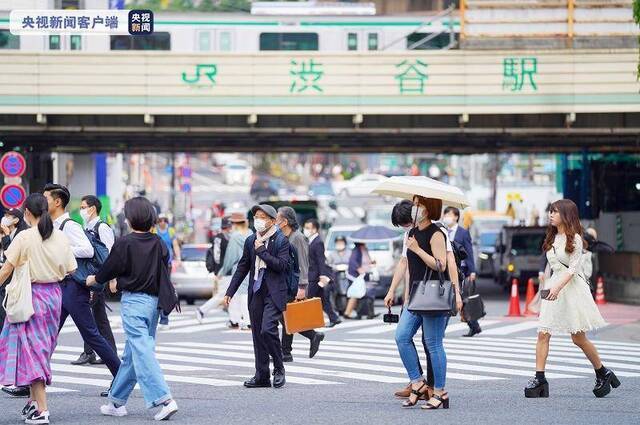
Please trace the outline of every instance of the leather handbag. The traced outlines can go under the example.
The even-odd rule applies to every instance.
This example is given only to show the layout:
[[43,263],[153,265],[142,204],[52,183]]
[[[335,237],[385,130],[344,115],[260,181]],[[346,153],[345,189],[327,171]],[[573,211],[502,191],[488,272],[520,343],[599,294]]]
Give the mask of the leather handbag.
[[314,298],[306,299],[299,301],[294,301],[287,304],[284,314],[285,329],[288,334],[292,334],[324,327],[325,323],[323,314],[321,298],[316,297]]
[[438,271],[438,280],[432,280],[433,270],[427,267],[423,281],[415,281],[412,283],[411,292],[409,297],[408,310],[414,313],[421,314],[448,314],[454,317],[457,313],[455,297],[455,290],[451,281],[445,280],[444,274],[441,270],[441,263],[436,259]]
[[14,269],[12,278],[6,289],[6,293],[2,305],[6,312],[6,316],[9,323],[25,323],[35,314],[32,300],[32,296],[30,272],[28,262]]
[[474,321],[478,320],[486,315],[486,313],[483,301],[480,295],[476,291],[476,286],[475,282],[471,282],[467,285],[468,289],[465,299],[463,297],[463,309],[461,313],[462,320],[467,322],[470,321]]

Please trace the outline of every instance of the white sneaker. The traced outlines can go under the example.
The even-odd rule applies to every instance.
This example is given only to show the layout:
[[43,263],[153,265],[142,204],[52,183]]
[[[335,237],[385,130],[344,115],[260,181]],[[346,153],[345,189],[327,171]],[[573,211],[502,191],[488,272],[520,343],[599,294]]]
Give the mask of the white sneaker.
[[203,323],[204,314],[198,307],[195,312],[196,319],[200,325],[201,324]]
[[100,407],[101,414],[105,416],[109,416],[122,417],[127,415],[128,414],[125,406],[116,407],[112,402],[110,402],[106,405],[104,405]]
[[50,423],[49,418],[49,411],[44,411],[40,413],[37,412],[37,410],[33,410],[31,414],[29,416],[25,421],[26,424],[48,424]]
[[171,402],[165,405],[163,405],[161,410],[155,415],[154,419],[157,421],[169,420],[178,410],[178,406],[175,400],[171,400]]
[[37,410],[38,406],[38,402],[34,400],[30,400],[24,407],[21,412],[21,416],[22,420],[26,420],[33,412]]

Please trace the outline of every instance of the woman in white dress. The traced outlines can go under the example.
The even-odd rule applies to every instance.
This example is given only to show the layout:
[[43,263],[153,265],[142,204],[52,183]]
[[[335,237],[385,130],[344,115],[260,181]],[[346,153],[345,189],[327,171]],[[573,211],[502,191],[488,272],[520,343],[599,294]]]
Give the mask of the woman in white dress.
[[570,200],[565,199],[554,202],[549,208],[549,225],[543,246],[548,262],[544,286],[549,294],[541,293],[543,297],[540,312],[536,353],[536,376],[530,380],[525,388],[525,398],[549,397],[549,386],[544,373],[549,350],[549,343],[552,334],[570,334],[575,345],[579,347],[594,367],[596,374],[596,383],[593,392],[596,397],[604,397],[611,391],[611,387],[617,388],[621,383],[612,371],[603,366],[601,359],[596,348],[586,336],[586,332],[602,327],[606,324],[599,311],[592,297],[589,284],[585,272],[584,255],[585,243],[582,236],[582,229],[576,204]]

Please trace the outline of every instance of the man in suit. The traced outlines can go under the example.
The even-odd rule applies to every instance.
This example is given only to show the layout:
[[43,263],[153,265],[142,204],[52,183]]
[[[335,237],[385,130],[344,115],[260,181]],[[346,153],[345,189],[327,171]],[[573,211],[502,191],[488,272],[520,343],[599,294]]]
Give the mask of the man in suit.
[[227,307],[244,279],[249,274],[249,287],[248,302],[254,350],[256,374],[243,384],[248,388],[271,387],[269,361],[271,356],[274,365],[273,386],[279,388],[285,385],[285,373],[282,349],[278,331],[278,324],[286,307],[287,295],[287,277],[289,265],[289,241],[275,224],[277,213],[273,207],[264,204],[254,206],[251,210],[254,217],[255,234],[248,237],[244,244],[243,253],[223,301]]
[[304,235],[309,241],[309,261],[308,286],[307,295],[309,298],[318,297],[322,298],[323,309],[330,321],[329,328],[341,323],[338,315],[334,310],[331,304],[329,294],[327,293],[330,280],[329,276],[332,276],[332,269],[326,264],[325,249],[324,244],[319,234],[319,222],[315,219],[308,219],[304,225]]
[[[463,275],[463,279],[466,278],[469,283],[476,282],[476,272],[474,259],[472,239],[469,231],[458,225],[460,217],[460,210],[454,207],[447,207],[444,211],[442,222],[447,226],[449,234],[449,239],[461,245],[465,250],[467,254],[467,258],[462,261],[461,268]],[[462,336],[471,337],[482,332],[478,321],[468,321],[469,332]]]

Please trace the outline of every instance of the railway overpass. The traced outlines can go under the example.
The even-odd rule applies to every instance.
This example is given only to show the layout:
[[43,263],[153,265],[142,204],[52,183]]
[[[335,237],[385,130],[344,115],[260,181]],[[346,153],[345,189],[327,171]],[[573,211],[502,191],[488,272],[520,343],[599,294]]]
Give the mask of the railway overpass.
[[101,54],[65,52],[49,53],[5,52],[0,57],[0,140],[6,148],[21,146],[33,149],[78,152],[115,151],[308,151],[370,151],[466,153],[506,151],[556,152],[583,151],[640,151],[640,84],[637,79],[637,49],[559,49],[555,50],[472,50],[342,53],[307,52],[184,54],[156,52],[129,52]]

